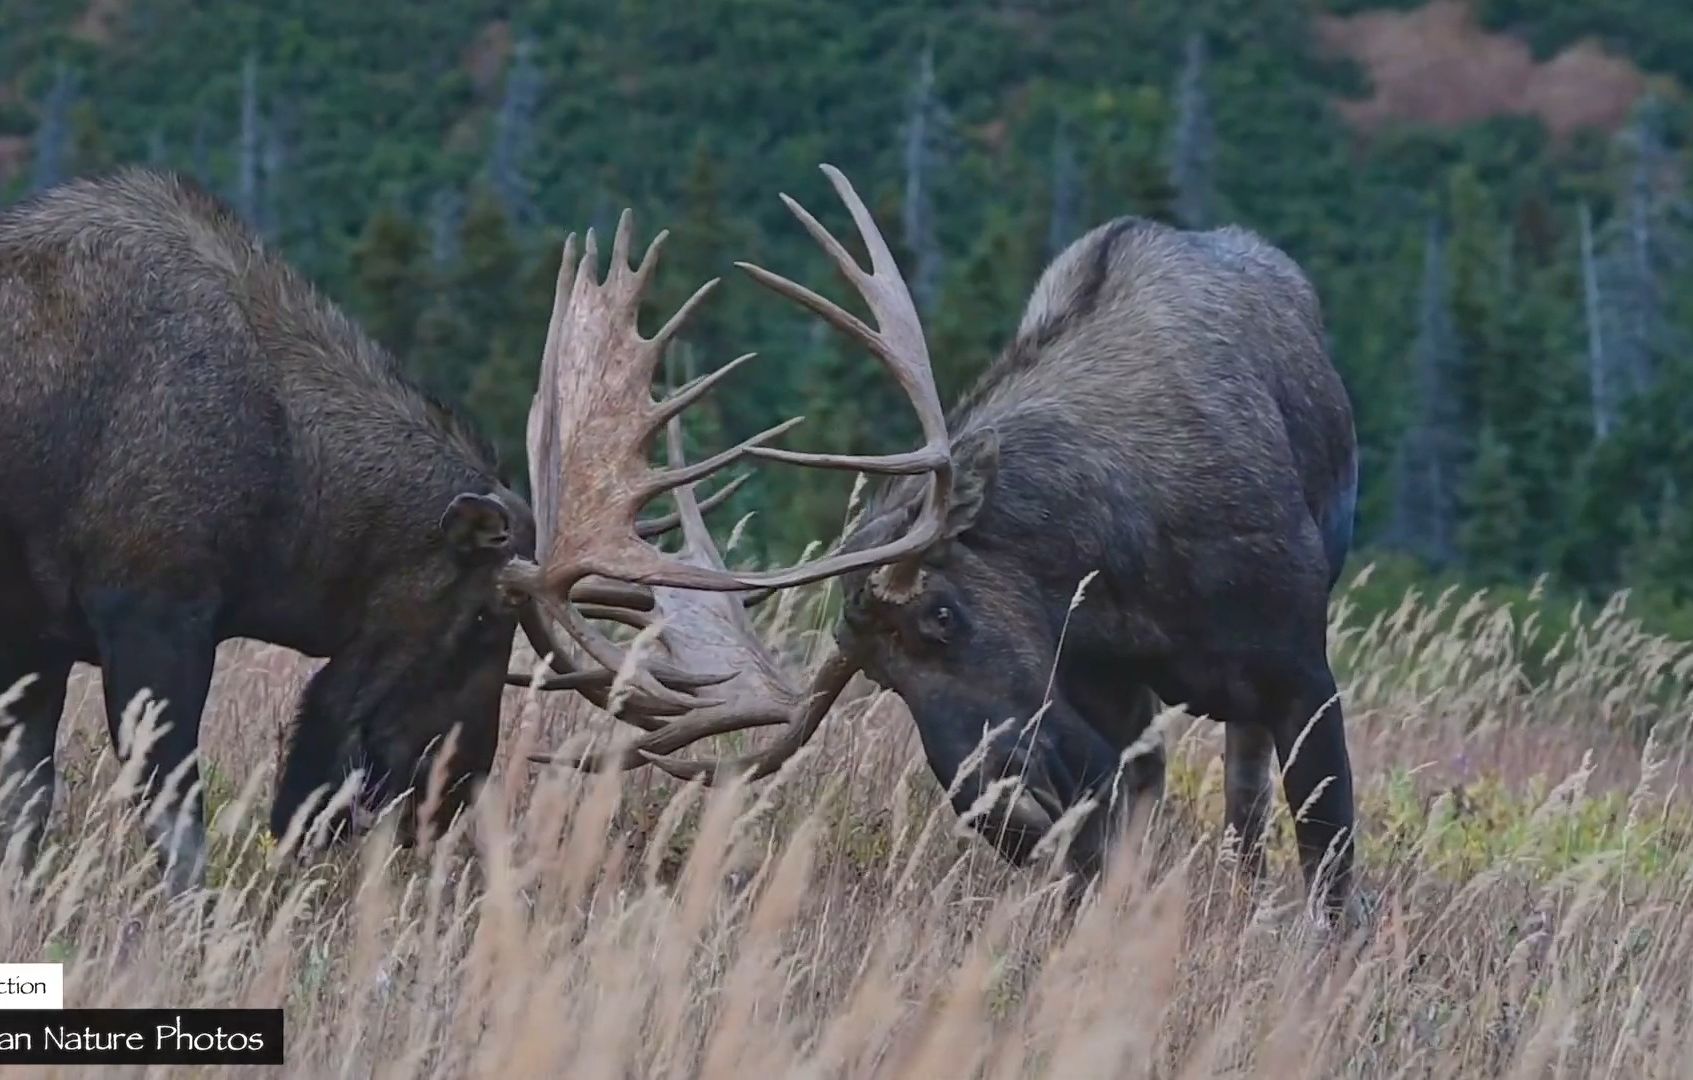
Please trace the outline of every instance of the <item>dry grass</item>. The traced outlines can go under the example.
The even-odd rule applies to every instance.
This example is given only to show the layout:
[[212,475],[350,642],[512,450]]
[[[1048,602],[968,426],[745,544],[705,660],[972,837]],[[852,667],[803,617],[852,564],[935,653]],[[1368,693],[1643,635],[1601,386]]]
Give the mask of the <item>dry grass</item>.
[[0,958],[65,961],[67,1006],[278,1005],[287,1011],[289,1076],[837,1077],[1574,1075],[1687,1076],[1692,1068],[1693,822],[1681,799],[1689,653],[1641,634],[1613,607],[1579,620],[1532,680],[1521,652],[1533,619],[1477,602],[1460,611],[1411,596],[1399,613],[1364,624],[1339,600],[1334,636],[1361,785],[1364,878],[1378,915],[1366,935],[1328,939],[1303,919],[1282,807],[1269,888],[1254,899],[1235,886],[1217,842],[1221,804],[1216,725],[1182,718],[1174,725],[1171,791],[1145,843],[1073,914],[1050,873],[1007,870],[981,841],[959,834],[895,699],[865,696],[847,703],[791,771],[754,790],[685,788],[649,774],[599,777],[523,767],[522,755],[604,722],[513,690],[500,766],[473,818],[428,850],[394,854],[380,839],[294,861],[260,840],[276,740],[305,668],[272,649],[231,647],[206,722],[214,810],[213,902],[167,904],[108,784],[115,776],[91,679],[76,686],[64,752],[71,774],[54,821],[55,850],[30,891],[0,897]]

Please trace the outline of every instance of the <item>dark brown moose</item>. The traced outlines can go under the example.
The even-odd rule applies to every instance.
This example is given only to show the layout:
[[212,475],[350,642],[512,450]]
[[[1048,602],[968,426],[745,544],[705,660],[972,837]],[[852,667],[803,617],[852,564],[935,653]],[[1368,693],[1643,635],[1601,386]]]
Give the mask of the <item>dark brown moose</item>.
[[[113,741],[126,708],[143,689],[162,705],[163,732],[145,757],[143,797],[173,892],[203,879],[201,811],[194,754],[217,643],[233,637],[257,638],[329,660],[306,687],[271,811],[272,832],[284,834],[298,812],[362,767],[367,807],[424,786],[435,764],[447,782],[433,828],[456,810],[492,764],[508,660],[519,621],[547,648],[546,625],[527,596],[501,585],[515,561],[532,566],[534,522],[528,505],[497,481],[492,451],[471,429],[404,379],[390,357],[260,243],[224,205],[190,183],[163,172],[131,170],[62,185],[0,214],[0,692],[22,690],[0,713],[7,750],[0,780],[0,837],[35,858],[54,793],[54,742],[73,662],[100,664]],[[652,607],[651,593],[610,582],[583,582],[573,599],[633,610]],[[602,702],[611,672],[573,671],[561,681]],[[689,701],[686,678],[654,685],[656,716]],[[419,822],[403,815],[400,838],[410,840]]]
[[[529,437],[541,532],[540,565],[518,576],[531,593],[563,595],[587,573],[655,586],[653,612],[596,614],[658,628],[671,660],[698,680],[687,694],[637,676],[641,701],[624,715],[650,731],[608,753],[618,768],[652,761],[678,776],[771,775],[807,741],[855,671],[898,693],[910,709],[931,767],[962,814],[986,794],[991,811],[972,821],[1011,862],[1022,862],[1068,809],[1094,801],[1068,848],[1071,863],[1091,877],[1135,797],[1162,789],[1162,746],[1143,738],[1159,698],[1225,722],[1227,813],[1250,873],[1260,872],[1273,757],[1278,757],[1308,885],[1331,909],[1350,895],[1354,808],[1343,719],[1326,653],[1327,600],[1350,546],[1358,471],[1348,395],[1327,357],[1318,300],[1305,276],[1285,254],[1238,227],[1191,233],[1128,217],[1106,223],[1073,243],[1042,274],[1010,345],[970,392],[943,417],[919,320],[894,260],[864,205],[838,170],[823,167],[855,220],[871,259],[868,272],[799,205],[783,198],[867,304],[873,327],[805,288],[745,263],[742,269],[864,345],[897,379],[915,406],[925,442],[912,453],[862,458],[802,454],[764,446],[780,427],[697,466],[648,467],[645,447],[664,425],[736,363],[655,404],[648,390],[661,349],[700,293],[652,340],[638,335],[634,316],[659,243],[631,270],[625,216],[604,282],[595,281],[592,246],[579,271],[568,249]],[[885,477],[837,552],[790,570],[751,574],[725,570],[687,486],[744,455]],[[752,632],[742,606],[748,590],[777,588],[843,575],[846,605],[835,648],[807,683],[789,676]],[[684,760],[674,752],[713,733],[786,721],[790,728],[763,752],[732,762]],[[637,535],[635,511],[662,491],[675,491],[686,546],[668,557]],[[577,609],[549,604],[577,642],[607,669],[626,659]],[[651,705],[686,707],[686,715],[656,720]],[[570,763],[606,764],[606,752]]]

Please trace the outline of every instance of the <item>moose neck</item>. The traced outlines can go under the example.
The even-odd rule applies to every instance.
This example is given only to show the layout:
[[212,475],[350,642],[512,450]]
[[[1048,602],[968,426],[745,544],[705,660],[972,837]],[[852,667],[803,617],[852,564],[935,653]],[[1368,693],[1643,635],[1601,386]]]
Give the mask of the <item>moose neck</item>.
[[362,630],[363,613],[373,590],[431,548],[442,513],[455,495],[465,491],[488,492],[498,487],[491,452],[464,422],[407,382],[390,356],[328,305],[295,303],[287,314],[286,333],[266,342],[265,320],[254,320],[263,346],[275,364],[277,394],[287,415],[290,489],[277,502],[288,511],[279,516],[271,542],[255,561],[251,588],[234,614],[238,635],[260,638],[314,656],[331,655]]

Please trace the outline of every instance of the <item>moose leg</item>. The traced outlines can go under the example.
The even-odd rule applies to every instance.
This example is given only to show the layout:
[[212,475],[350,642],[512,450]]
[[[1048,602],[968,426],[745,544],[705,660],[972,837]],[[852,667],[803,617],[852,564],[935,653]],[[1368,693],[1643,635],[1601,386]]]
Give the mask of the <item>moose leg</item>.
[[[333,659],[308,683],[300,702],[273,799],[269,828],[274,839],[283,840],[300,811],[316,796],[308,816],[298,822],[303,834],[311,829],[344,778],[348,761],[348,736],[342,716],[327,704],[334,698],[332,683],[343,675]],[[328,825],[328,834],[338,836],[351,831],[352,811],[343,809]]]
[[1249,721],[1224,723],[1224,766],[1226,814],[1227,824],[1235,834],[1241,872],[1248,881],[1255,881],[1262,876],[1264,864],[1263,842],[1271,805],[1270,775],[1275,745],[1274,736],[1268,727]]
[[157,722],[164,730],[155,732],[143,766],[139,797],[150,837],[164,866],[168,893],[174,896],[203,881],[204,832],[199,767],[192,759],[198,749],[198,731],[215,660],[216,642],[210,605],[168,601],[117,589],[93,591],[84,602],[94,632],[103,671],[105,702],[111,738],[126,761],[131,748],[125,744],[121,727],[126,709],[143,690],[161,707]]
[[1342,710],[1336,694],[1335,683],[1326,661],[1321,661],[1297,686],[1273,731],[1282,772],[1283,788],[1295,821],[1294,828],[1304,875],[1313,897],[1321,897],[1330,915],[1342,913],[1350,897],[1354,842],[1354,805],[1351,770],[1344,732]]
[[[1066,683],[1066,693],[1084,719],[1118,754],[1120,767],[1114,782],[1120,803],[1156,802],[1162,796],[1166,770],[1166,751],[1161,738],[1151,738],[1137,746],[1159,712],[1159,699],[1141,683],[1115,678],[1072,679]],[[1121,754],[1135,746],[1135,753],[1126,761],[1121,760]]]
[[10,704],[0,709],[0,859],[17,858],[20,870],[31,867],[38,855],[53,801],[56,776],[54,758],[56,738],[64,704],[71,661],[65,657],[35,650],[7,651],[0,663],[0,696],[6,695],[21,679],[30,678]]
[[1088,853],[1078,864],[1084,880],[1095,877],[1109,855],[1135,828],[1142,837],[1165,786],[1165,746],[1160,737],[1141,741],[1158,711],[1158,697],[1140,682],[1125,678],[1116,659],[1074,663],[1063,670],[1063,699],[1102,741],[1097,747],[1097,758],[1077,774],[1078,783],[1101,803],[1082,826],[1072,853]]

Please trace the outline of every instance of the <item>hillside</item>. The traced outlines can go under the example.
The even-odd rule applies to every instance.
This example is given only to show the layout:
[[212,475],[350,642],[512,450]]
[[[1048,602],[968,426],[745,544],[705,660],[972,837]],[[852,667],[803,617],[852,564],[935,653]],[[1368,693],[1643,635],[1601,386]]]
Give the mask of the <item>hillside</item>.
[[[1431,4],[1032,0],[998,3],[766,0],[385,4],[162,0],[7,0],[0,8],[0,178],[8,199],[70,174],[139,159],[185,169],[218,188],[436,388],[476,412],[521,474],[522,418],[539,349],[558,235],[635,207],[641,229],[674,229],[658,307],[745,257],[819,283],[830,278],[775,194],[832,209],[816,163],[837,163],[871,199],[924,303],[943,389],[956,393],[992,356],[1046,258],[1089,226],[1121,213],[1250,225],[1290,251],[1317,281],[1365,446],[1363,541],[1475,582],[1511,582],[1548,572],[1574,590],[1637,586],[1649,611],[1686,627],[1693,579],[1693,453],[1687,452],[1693,287],[1683,88],[1693,85],[1693,17],[1655,0],[1436,0]],[[753,347],[765,354],[689,434],[710,444],[802,411],[806,446],[865,450],[911,437],[898,397],[870,366],[732,276],[689,338],[691,363],[709,367]],[[781,508],[755,520],[757,543],[785,551],[834,529],[848,494],[771,472],[739,497],[739,511]]]

